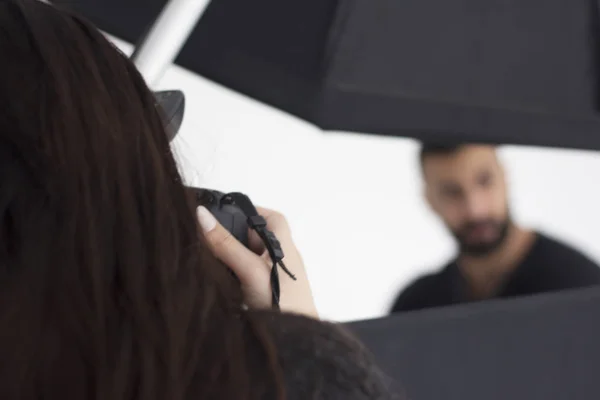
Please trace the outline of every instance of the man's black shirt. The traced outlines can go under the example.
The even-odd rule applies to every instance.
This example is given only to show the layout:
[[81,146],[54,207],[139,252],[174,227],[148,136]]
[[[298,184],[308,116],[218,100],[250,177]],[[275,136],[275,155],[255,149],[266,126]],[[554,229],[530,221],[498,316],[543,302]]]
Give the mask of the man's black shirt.
[[[496,297],[502,298],[590,286],[600,284],[600,269],[597,264],[576,250],[564,244],[538,233],[535,241],[529,252],[521,263],[508,278]],[[467,286],[455,259],[440,272],[422,277],[417,280],[404,290],[395,301],[392,312],[409,311],[469,302]]]

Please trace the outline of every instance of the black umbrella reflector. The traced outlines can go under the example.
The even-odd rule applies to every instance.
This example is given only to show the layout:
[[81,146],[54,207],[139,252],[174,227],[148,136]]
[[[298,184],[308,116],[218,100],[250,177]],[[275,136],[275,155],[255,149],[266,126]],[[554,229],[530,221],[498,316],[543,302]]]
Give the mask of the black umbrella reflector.
[[[600,149],[600,134],[598,68],[598,7],[594,0],[457,0],[451,2],[444,0],[213,0],[177,60],[182,65],[212,80],[309,121],[324,129],[413,137],[424,140],[443,142],[470,141]],[[162,0],[61,0],[87,16],[101,28],[126,40],[137,42],[165,4]]]

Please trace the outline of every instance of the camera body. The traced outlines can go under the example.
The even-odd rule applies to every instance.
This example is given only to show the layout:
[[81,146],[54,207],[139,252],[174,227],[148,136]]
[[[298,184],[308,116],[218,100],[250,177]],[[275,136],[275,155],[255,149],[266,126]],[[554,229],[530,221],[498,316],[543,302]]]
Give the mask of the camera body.
[[214,190],[191,187],[187,188],[193,195],[197,206],[204,206],[212,213],[222,226],[226,228],[235,238],[247,247],[248,245],[248,217],[236,203],[232,196]]
[[[236,203],[232,195],[223,193],[213,190],[191,187],[187,188],[193,195],[197,206],[205,206],[228,231],[238,240],[245,245],[248,246],[248,219],[251,215],[247,215]],[[162,110],[161,113],[164,119],[165,126],[169,141],[172,141],[177,134],[182,123],[185,110],[185,97],[182,91],[176,90],[170,91],[162,91],[154,93],[157,106]]]
[[[226,229],[240,242],[245,246],[249,246],[249,229],[254,230],[263,242],[273,264],[271,270],[270,278],[272,295],[272,303],[274,308],[279,309],[280,289],[278,273],[278,265],[291,279],[296,280],[295,276],[288,270],[283,262],[284,254],[280,243],[272,232],[267,229],[267,222],[258,212],[248,197],[241,193],[230,193],[226,194],[218,191],[203,188],[190,187],[186,188],[195,202],[196,206],[204,206],[211,212],[222,226]],[[180,91],[170,91],[166,92],[155,92],[156,104],[161,111],[169,141],[175,137],[182,123],[185,107],[185,95]]]
[[[238,240],[245,245],[248,246],[248,217],[236,203],[233,196],[213,190],[191,187],[187,188],[193,195],[197,206],[205,206],[228,231]],[[185,97],[182,91],[176,90],[170,91],[162,91],[154,93],[157,105],[161,109],[169,141],[173,140],[182,124],[185,108]]]

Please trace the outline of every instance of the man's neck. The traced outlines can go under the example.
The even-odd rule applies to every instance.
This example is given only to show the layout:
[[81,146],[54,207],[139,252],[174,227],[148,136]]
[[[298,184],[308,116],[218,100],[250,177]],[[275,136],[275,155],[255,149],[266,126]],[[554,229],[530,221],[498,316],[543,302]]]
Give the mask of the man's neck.
[[473,299],[481,299],[490,298],[497,294],[498,291],[505,280],[520,264],[529,252],[535,240],[536,236],[533,231],[526,230],[512,223],[509,228],[503,244],[493,252],[481,257],[475,257],[463,254],[458,257],[458,266],[468,285]]

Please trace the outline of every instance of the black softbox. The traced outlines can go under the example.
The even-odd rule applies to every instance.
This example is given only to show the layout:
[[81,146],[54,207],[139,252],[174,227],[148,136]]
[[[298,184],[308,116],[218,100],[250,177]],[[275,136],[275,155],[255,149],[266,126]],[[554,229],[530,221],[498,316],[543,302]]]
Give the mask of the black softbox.
[[[598,8],[595,0],[402,0],[213,0],[178,58],[178,63],[212,80],[309,121],[326,130],[351,131],[441,141],[470,141],[600,149],[600,120],[598,116]],[[138,42],[166,2],[162,0],[58,0],[85,15],[101,28],[128,41]]]

